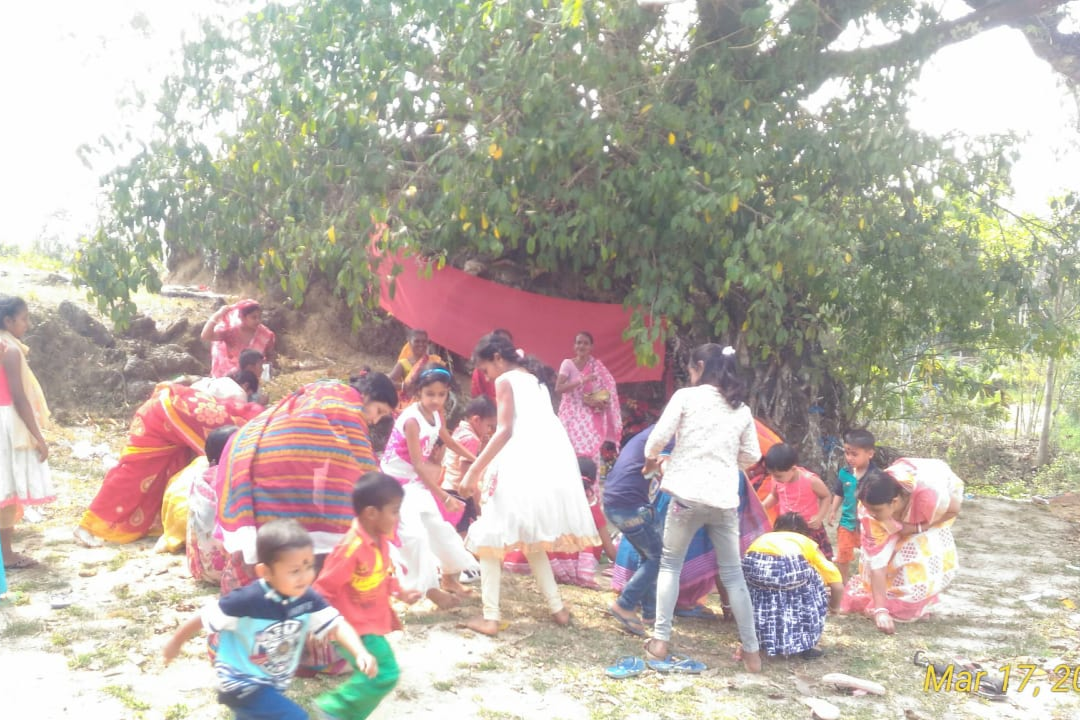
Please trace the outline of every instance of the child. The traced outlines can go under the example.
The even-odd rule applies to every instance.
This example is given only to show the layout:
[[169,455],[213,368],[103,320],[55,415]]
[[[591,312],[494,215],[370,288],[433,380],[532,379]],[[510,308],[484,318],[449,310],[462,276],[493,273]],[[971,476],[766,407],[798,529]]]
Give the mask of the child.
[[763,650],[769,655],[797,655],[805,660],[823,657],[824,652],[816,648],[823,631],[827,609],[837,612],[843,592],[839,571],[827,558],[812,539],[806,521],[798,512],[787,512],[779,516],[772,531],[757,538],[749,547],[742,563],[754,608],[757,636]]
[[494,637],[500,630],[500,588],[503,557],[507,551],[522,550],[555,624],[568,625],[571,617],[562,600],[545,550],[575,552],[600,543],[582,485],[572,446],[553,409],[550,395],[540,380],[541,363],[533,358],[519,356],[512,342],[500,335],[491,334],[481,339],[473,354],[474,363],[496,387],[497,423],[495,434],[462,479],[463,495],[470,496],[479,490],[481,480],[485,480],[482,514],[469,530],[468,547],[480,557],[483,616],[466,621],[465,628]]
[[[398,479],[404,486],[405,495],[398,532],[400,543],[398,561],[402,568],[402,586],[410,590],[419,590],[443,610],[459,605],[456,595],[469,593],[457,578],[462,571],[477,568],[477,562],[468,552],[454,527],[444,519],[436,499],[451,513],[463,510],[463,504],[440,487],[440,468],[429,460],[437,442],[441,440],[447,448],[469,462],[475,461],[475,455],[455,441],[443,423],[443,410],[450,391],[452,376],[445,367],[429,366],[420,373],[414,384],[416,401],[404,410],[397,418],[380,463],[382,471]],[[442,573],[442,590],[439,579],[440,568]]]
[[390,604],[390,596],[396,596],[410,604],[422,596],[418,591],[405,592],[399,587],[390,558],[388,539],[395,534],[405,491],[395,479],[382,473],[371,471],[360,477],[353,491],[352,502],[356,518],[350,531],[328,557],[315,587],[316,591],[342,613],[374,660],[378,671],[372,676],[358,671],[344,684],[316,700],[322,720],[360,720],[368,717],[397,683],[399,671],[393,651],[384,636],[403,627]]
[[262,378],[264,365],[264,355],[256,349],[246,348],[240,352],[238,363],[238,372],[250,371],[258,378]]
[[[485,394],[472,399],[465,408],[465,416],[452,434],[453,439],[475,456],[479,454],[483,447],[494,432],[496,421],[496,406]],[[447,520],[455,525],[458,533],[465,533],[477,516],[478,499],[474,496],[464,498],[460,493],[460,482],[472,461],[451,450],[446,450],[442,463],[444,470],[442,486],[448,493],[464,503],[464,510],[460,513],[448,513]]]
[[283,694],[293,675],[309,633],[318,638],[329,637],[341,644],[355,659],[355,666],[370,677],[377,673],[376,662],[360,642],[355,632],[339,613],[311,588],[316,573],[313,542],[309,534],[297,521],[276,519],[260,527],[256,539],[258,563],[254,569],[260,580],[211,603],[181,626],[162,650],[166,664],[176,658],[183,644],[196,635],[201,627],[220,635],[214,664],[219,678],[218,701],[233,710],[237,720],[272,718],[283,720],[307,720],[309,714]]
[[837,547],[834,559],[846,584],[851,575],[851,564],[854,559],[854,552],[861,542],[857,513],[857,490],[868,469],[873,466],[876,440],[873,434],[864,428],[848,431],[844,438],[844,455],[849,467],[840,469],[838,474],[839,484],[829,518],[829,525],[836,524],[838,510],[840,511],[837,532]]
[[816,541],[827,557],[832,557],[832,548],[823,522],[832,505],[832,493],[819,477],[805,468],[796,465],[797,455],[795,449],[783,442],[768,449],[764,457],[765,468],[775,483],[773,491],[763,503],[766,510],[777,504],[779,514],[795,512],[801,515],[806,521],[810,530],[809,536]]
[[0,547],[3,564],[7,570],[30,568],[39,564],[33,558],[13,551],[12,543],[15,525],[22,506],[48,503],[55,499],[47,457],[49,452],[42,430],[50,415],[42,390],[26,359],[29,349],[20,341],[30,327],[27,303],[20,298],[0,295]]
[[[600,504],[597,482],[598,469],[595,460],[580,455],[577,459],[582,482],[600,541],[600,545],[570,552],[547,552],[547,554],[557,583],[576,585],[592,589],[601,589],[594,579],[601,550],[614,562],[616,550],[612,541],[606,530],[607,520]],[[526,574],[530,572],[530,567],[524,554],[520,551],[512,551],[505,555],[503,563],[504,569],[516,573]]]
[[225,550],[222,539],[215,535],[218,498],[217,483],[218,465],[227,444],[238,429],[234,424],[214,429],[207,437],[205,451],[207,466],[202,475],[193,481],[188,499],[188,507],[186,541],[186,552],[189,570],[194,579],[217,585],[228,562],[228,554]]

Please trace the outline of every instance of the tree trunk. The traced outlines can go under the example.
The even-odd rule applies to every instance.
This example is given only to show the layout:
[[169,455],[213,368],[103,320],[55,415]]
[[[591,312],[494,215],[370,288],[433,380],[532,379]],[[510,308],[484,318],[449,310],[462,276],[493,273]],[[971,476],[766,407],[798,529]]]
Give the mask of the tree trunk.
[[1041,467],[1049,462],[1049,446],[1054,404],[1053,402],[1055,385],[1056,363],[1053,357],[1048,358],[1045,385],[1042,423],[1036,460],[1036,466]]

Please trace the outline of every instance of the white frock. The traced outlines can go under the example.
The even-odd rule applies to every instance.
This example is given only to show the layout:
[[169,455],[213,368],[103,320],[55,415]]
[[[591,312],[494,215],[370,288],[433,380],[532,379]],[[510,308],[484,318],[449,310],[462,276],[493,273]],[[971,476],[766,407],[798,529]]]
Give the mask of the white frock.
[[523,370],[512,370],[499,377],[495,385],[508,382],[513,392],[514,408],[511,437],[485,472],[481,517],[470,526],[466,546],[480,557],[501,557],[510,550],[561,552],[573,552],[598,546],[600,542],[585,493],[577,460],[565,429],[553,411],[549,393],[534,375]]

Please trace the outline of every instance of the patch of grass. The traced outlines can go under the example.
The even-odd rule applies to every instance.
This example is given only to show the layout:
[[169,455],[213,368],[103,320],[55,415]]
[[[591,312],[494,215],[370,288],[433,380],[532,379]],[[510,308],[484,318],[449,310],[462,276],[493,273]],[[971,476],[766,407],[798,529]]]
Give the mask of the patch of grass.
[[110,571],[114,572],[119,570],[125,566],[131,559],[130,554],[126,551],[122,550],[117,552],[107,561],[106,566]]
[[453,690],[457,686],[453,681],[443,680],[441,681],[434,681],[432,684],[433,689],[442,692],[449,692]]
[[487,659],[469,667],[480,672],[496,672],[504,669],[503,664],[493,659]]
[[482,720],[525,720],[521,716],[511,713],[480,708],[477,711],[476,717]]
[[44,628],[42,621],[35,619],[16,618],[12,620],[0,630],[0,637],[9,638],[11,639],[36,635],[40,633]]
[[96,618],[97,614],[92,610],[79,605],[72,605],[61,610],[67,617],[78,619],[88,620]]
[[132,688],[128,685],[124,686],[110,685],[102,688],[102,692],[115,698],[121,702],[124,706],[141,714],[142,711],[151,709],[151,705],[135,696]]
[[128,584],[124,583],[116,586],[113,589],[113,593],[116,598],[123,600],[131,597],[131,590]]
[[181,703],[177,703],[167,708],[163,716],[164,720],[185,720],[190,714],[190,709],[185,705]]

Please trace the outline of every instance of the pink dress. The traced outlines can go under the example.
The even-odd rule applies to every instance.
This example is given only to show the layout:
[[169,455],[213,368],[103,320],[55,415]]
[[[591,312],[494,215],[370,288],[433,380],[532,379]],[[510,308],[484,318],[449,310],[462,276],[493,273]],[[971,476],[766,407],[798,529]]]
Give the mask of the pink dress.
[[233,307],[215,328],[214,335],[215,339],[211,346],[212,365],[211,376],[215,378],[225,377],[239,370],[239,356],[244,349],[252,349],[260,352],[265,356],[274,349],[276,335],[264,325],[260,324],[251,339],[245,343],[241,330],[241,310],[256,303],[252,300],[246,300]]

